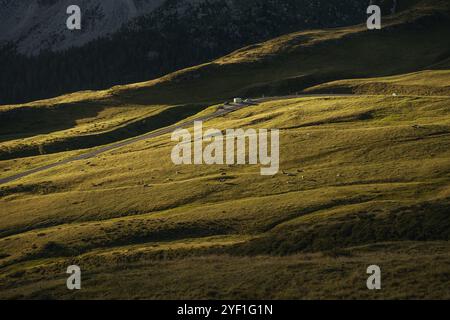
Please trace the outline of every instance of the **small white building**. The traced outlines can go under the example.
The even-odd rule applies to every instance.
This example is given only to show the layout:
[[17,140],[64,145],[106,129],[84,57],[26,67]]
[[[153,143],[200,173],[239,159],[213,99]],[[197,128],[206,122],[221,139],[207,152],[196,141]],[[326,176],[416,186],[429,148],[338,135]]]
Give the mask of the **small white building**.
[[239,104],[243,103],[243,99],[241,98],[234,98],[233,101],[234,103]]

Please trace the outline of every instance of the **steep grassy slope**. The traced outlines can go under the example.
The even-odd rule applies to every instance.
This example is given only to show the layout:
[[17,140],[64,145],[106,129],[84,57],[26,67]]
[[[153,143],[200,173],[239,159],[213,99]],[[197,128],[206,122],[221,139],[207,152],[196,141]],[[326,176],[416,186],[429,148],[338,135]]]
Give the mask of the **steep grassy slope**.
[[226,99],[232,96],[256,96],[294,93],[314,85],[334,80],[349,78],[383,76],[406,73],[428,68],[448,59],[450,52],[450,41],[444,36],[450,25],[450,6],[447,2],[435,1],[422,1],[411,9],[394,16],[384,19],[383,29],[379,31],[368,31],[365,25],[345,28],[325,30],[315,30],[291,34],[257,45],[247,47],[210,63],[177,72],[156,80],[139,84],[113,88],[113,93],[119,96],[145,102],[160,103],[170,101],[178,103],[187,99],[203,100],[207,98]]
[[[2,188],[0,246],[2,297],[20,296],[43,297],[69,293],[60,288],[62,266],[75,261],[87,270],[87,290],[79,292],[76,297],[182,297],[186,298],[237,297],[368,297],[362,281],[367,265],[381,263],[390,277],[397,276],[398,280],[390,280],[379,297],[446,297],[448,285],[449,196],[450,162],[450,116],[447,97],[380,97],[366,96],[351,98],[303,98],[268,102],[208,122],[206,127],[225,128],[252,127],[281,129],[281,172],[273,178],[260,176],[258,166],[197,166],[177,167],[169,160],[173,144],[167,135],[110,152],[88,162],[77,162],[30,177]],[[307,292],[279,286],[265,273],[273,268],[280,268],[286,278],[299,276],[299,281],[310,279]],[[156,280],[144,277],[143,273],[158,277],[156,290],[133,289],[134,280],[124,283],[122,290],[112,290],[112,277],[140,278],[146,289]],[[189,292],[168,275],[182,268],[186,270],[182,275],[191,279]],[[194,290],[208,279],[221,279],[216,290],[201,292]],[[234,289],[231,280],[237,271],[236,262],[241,269],[254,271],[242,274],[240,285]],[[358,285],[337,289],[333,279],[338,278]],[[300,252],[326,252],[312,257],[303,255],[281,258],[272,256],[296,254]],[[266,255],[267,270],[253,255]],[[267,291],[252,290],[262,282],[267,282]],[[381,246],[370,246],[361,250],[352,247],[387,242]],[[328,280],[324,283],[315,276],[318,269]],[[198,269],[205,261],[211,263],[211,269]],[[432,269],[421,270],[414,263],[422,263]],[[167,266],[166,274],[157,273],[161,266]],[[402,273],[399,264],[414,271]],[[336,273],[329,271],[339,264],[343,267]],[[412,283],[416,293],[405,290]],[[245,280],[249,289],[242,287]]]

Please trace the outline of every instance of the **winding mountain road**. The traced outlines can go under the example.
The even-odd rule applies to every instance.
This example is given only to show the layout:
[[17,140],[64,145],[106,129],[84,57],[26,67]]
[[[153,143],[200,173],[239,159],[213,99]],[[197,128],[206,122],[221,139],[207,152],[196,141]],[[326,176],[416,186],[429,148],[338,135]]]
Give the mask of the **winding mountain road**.
[[262,102],[297,98],[310,97],[352,97],[356,95],[348,94],[335,94],[331,95],[323,94],[313,94],[309,95],[298,95],[286,96],[270,97],[251,100],[255,103],[232,104],[224,105],[215,112],[211,114],[188,121],[166,127],[132,138],[124,140],[101,147],[99,147],[94,150],[50,164],[34,168],[12,176],[0,179],[0,185],[15,181],[28,176],[70,163],[76,161],[89,159],[95,157],[100,154],[113,150],[144,140],[153,138],[193,125],[195,121],[206,121],[215,118],[220,117],[240,109],[261,103]]

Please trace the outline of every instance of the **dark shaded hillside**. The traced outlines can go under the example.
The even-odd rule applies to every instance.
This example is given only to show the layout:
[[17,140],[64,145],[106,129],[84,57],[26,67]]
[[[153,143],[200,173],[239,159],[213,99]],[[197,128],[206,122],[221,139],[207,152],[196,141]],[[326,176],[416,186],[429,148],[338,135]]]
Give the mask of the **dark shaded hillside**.
[[392,17],[384,19],[384,26],[382,30],[368,31],[364,25],[328,30],[316,30],[289,34],[260,44],[244,48],[213,62],[175,72],[157,80],[128,86],[119,86],[110,90],[114,95],[129,102],[144,104],[153,103],[167,103],[178,104],[184,101],[198,102],[210,99],[218,101],[236,96],[253,97],[287,95],[298,93],[310,87],[336,80],[372,77],[382,77],[430,69],[447,69],[448,60],[450,55],[450,37],[444,35],[450,30],[450,6],[442,2],[434,7],[422,5]]
[[7,46],[0,50],[1,71],[0,76],[0,104],[18,103],[56,96],[65,93],[88,89],[102,89],[116,85],[148,80],[182,68],[199,64],[224,55],[244,46],[273,38],[280,35],[296,31],[315,28],[324,28],[350,25],[364,21],[366,16],[365,10],[369,1],[349,0],[260,0],[242,1],[234,0],[200,1],[193,3],[183,0],[170,0],[157,11],[130,24],[111,37],[100,39],[80,48],[74,48],[61,53],[45,52],[36,57],[27,57],[17,54],[13,44]]

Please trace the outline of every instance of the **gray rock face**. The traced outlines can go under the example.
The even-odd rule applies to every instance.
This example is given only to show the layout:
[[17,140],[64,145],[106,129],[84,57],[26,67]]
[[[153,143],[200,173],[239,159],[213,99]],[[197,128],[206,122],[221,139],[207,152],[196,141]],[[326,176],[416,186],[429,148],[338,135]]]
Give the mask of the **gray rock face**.
[[[137,16],[147,14],[162,4],[166,0],[0,0],[0,42],[12,41],[17,44],[19,52],[29,55],[36,55],[42,50],[60,51],[72,47],[81,46],[88,42],[97,38],[114,32],[124,24]],[[82,13],[82,30],[72,31],[68,30],[66,26],[67,15],[66,10],[72,3],[80,6]]]

